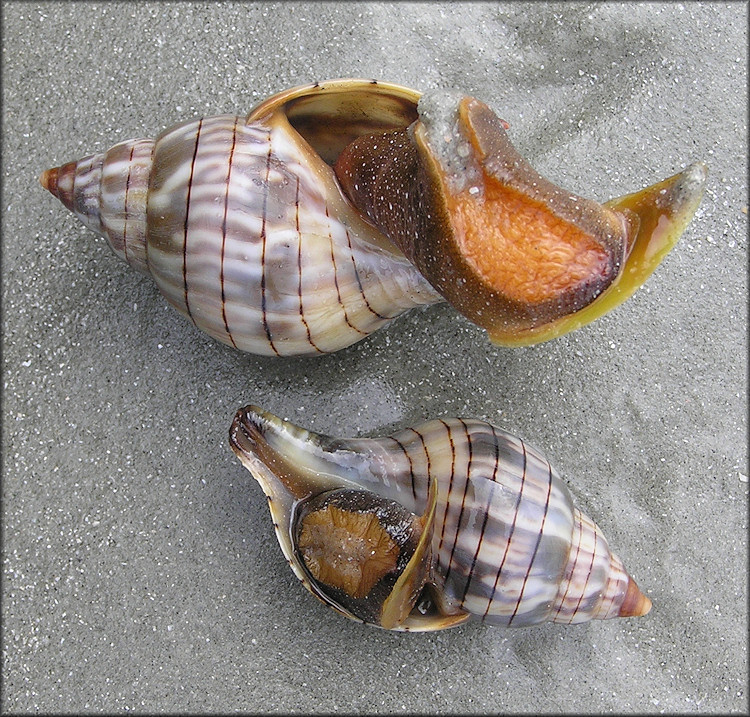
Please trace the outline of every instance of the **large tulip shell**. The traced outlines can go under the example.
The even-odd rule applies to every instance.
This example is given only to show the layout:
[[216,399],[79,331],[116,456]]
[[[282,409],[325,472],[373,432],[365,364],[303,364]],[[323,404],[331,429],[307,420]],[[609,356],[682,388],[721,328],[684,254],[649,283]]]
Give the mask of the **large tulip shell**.
[[[646,614],[650,605],[594,523],[574,506],[568,490],[544,456],[526,443],[482,421],[465,419],[434,420],[380,439],[338,439],[306,431],[251,405],[237,412],[230,431],[230,445],[266,493],[279,544],[297,576],[312,593],[347,617],[394,630],[438,630],[473,618],[503,626],[526,626],[550,621],[565,623]],[[317,534],[311,554],[310,532]],[[304,525],[309,515],[315,516],[312,525]],[[372,568],[375,577],[361,577]]]
[[332,352],[358,341],[410,308],[446,300],[489,333],[493,341],[511,345],[543,341],[587,323],[627,298],[646,279],[679,236],[700,201],[706,168],[697,164],[663,184],[603,205],[569,194],[538,175],[510,144],[502,122],[480,101],[447,92],[421,93],[395,85],[364,80],[337,80],[285,90],[256,106],[246,118],[225,116],[192,120],[167,130],[154,140],[125,141],[104,152],[44,172],[40,181],[88,227],[106,237],[116,254],[152,276],[167,300],[198,327],[220,341],[249,352],[280,356]]
[[150,275],[169,302],[199,328],[220,341],[246,351],[268,355],[312,355],[335,351],[362,339],[408,309],[442,300],[405,256],[346,200],[325,157],[337,152],[337,142],[361,132],[384,131],[414,121],[418,93],[391,85],[347,80],[294,89],[266,101],[245,118],[224,116],[192,120],[164,131],[157,139],[122,142],[108,151],[46,171],[40,181],[91,229],[105,236],[117,254]]

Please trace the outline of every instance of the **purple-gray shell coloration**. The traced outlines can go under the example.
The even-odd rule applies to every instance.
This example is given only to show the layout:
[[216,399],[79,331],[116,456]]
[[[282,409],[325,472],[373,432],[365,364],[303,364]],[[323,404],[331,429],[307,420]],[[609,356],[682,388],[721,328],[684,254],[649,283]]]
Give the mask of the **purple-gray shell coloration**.
[[480,420],[454,418],[430,421],[383,438],[338,439],[307,431],[250,405],[238,411],[230,431],[230,445],[266,493],[279,544],[296,575],[312,593],[347,617],[390,629],[421,631],[443,629],[473,618],[501,626],[527,626],[545,622],[576,623],[589,620],[644,615],[651,606],[611,549],[596,524],[573,505],[569,491],[542,454],[521,440]]

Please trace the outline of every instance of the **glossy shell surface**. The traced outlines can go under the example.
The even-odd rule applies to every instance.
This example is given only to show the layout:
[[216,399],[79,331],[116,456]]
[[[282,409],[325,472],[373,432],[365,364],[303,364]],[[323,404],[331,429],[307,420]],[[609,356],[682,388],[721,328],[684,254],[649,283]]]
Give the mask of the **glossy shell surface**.
[[299,507],[335,490],[363,491],[397,504],[421,521],[430,538],[430,550],[422,554],[430,567],[414,592],[400,597],[408,603],[402,622],[386,626],[404,630],[433,630],[449,627],[471,618],[502,626],[525,626],[548,622],[575,623],[589,620],[646,614],[651,604],[625,571],[621,560],[611,552],[598,526],[574,506],[569,490],[543,455],[523,441],[481,420],[453,418],[430,421],[383,438],[339,439],[311,433],[250,405],[237,413],[230,434],[231,446],[265,491],[280,544],[295,573],[313,593],[348,617],[382,625],[376,613],[356,614],[332,600],[309,573],[295,541]]
[[362,339],[408,309],[446,300],[501,344],[520,345],[548,340],[592,321],[627,299],[648,277],[677,240],[700,201],[707,171],[700,163],[663,182],[602,205],[564,191],[536,173],[511,145],[504,123],[484,103],[451,91],[420,92],[388,83],[345,79],[292,88],[262,102],[245,117],[223,116],[189,120],[150,140],[125,141],[104,152],[44,172],[40,181],[88,227],[106,237],[116,254],[152,277],[168,301],[199,328],[217,340],[245,351],[273,356],[316,355],[335,351]]
[[[391,127],[412,120],[419,95],[403,88],[364,81],[346,80],[297,88],[263,103],[247,117],[221,116],[188,121],[164,132],[155,140],[134,140],[45,174],[43,181],[88,227],[106,237],[115,252],[137,268],[150,274],[167,300],[198,327],[219,341],[249,352],[278,356],[329,353],[358,341],[408,309],[442,300],[400,250],[360,215],[343,196],[334,175],[322,156],[335,156],[346,123],[348,133]],[[365,108],[357,122],[357,101]],[[290,116],[306,137],[290,124]],[[309,112],[314,112],[318,124],[311,122]]]

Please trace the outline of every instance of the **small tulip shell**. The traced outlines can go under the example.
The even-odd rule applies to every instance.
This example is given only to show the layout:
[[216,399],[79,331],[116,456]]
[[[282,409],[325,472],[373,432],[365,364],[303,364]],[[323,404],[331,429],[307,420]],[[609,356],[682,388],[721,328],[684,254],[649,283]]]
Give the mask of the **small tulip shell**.
[[[651,604],[610,549],[598,526],[573,505],[569,491],[543,456],[526,443],[482,421],[465,419],[434,420],[379,439],[338,439],[306,431],[251,405],[237,412],[230,431],[230,446],[266,492],[279,544],[296,574],[313,594],[347,617],[390,629],[419,631],[443,629],[474,618],[502,626],[526,626],[546,622],[575,623],[589,620],[645,615]],[[363,576],[371,569],[375,574],[365,581]]]

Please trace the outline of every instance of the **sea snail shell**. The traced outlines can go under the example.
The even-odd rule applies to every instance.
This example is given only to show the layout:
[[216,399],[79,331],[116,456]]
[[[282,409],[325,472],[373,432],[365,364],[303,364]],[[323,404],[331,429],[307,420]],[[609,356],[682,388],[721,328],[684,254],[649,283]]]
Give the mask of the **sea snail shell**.
[[504,626],[526,626],[547,622],[570,623],[647,614],[651,605],[608,545],[597,526],[574,506],[567,488],[543,455],[524,442],[483,421],[466,419],[433,420],[384,438],[339,439],[306,431],[252,405],[237,412],[230,430],[230,446],[266,494],[279,543],[292,569],[308,590],[332,608],[352,619],[388,629],[415,631],[440,630],[473,618]]
[[224,116],[192,120],[164,132],[155,140],[126,140],[108,151],[43,172],[40,181],[88,227],[106,237],[115,253],[150,275],[170,303],[212,337],[243,350],[269,356],[328,353],[354,343],[408,309],[446,299],[499,343],[517,345],[547,340],[589,322],[628,298],[647,278],[681,235],[700,201],[707,171],[698,163],[660,184],[602,205],[571,195],[539,176],[510,144],[503,123],[480,101],[442,90],[425,94],[396,85],[363,80],[338,80],[290,89],[254,107],[247,118]]

